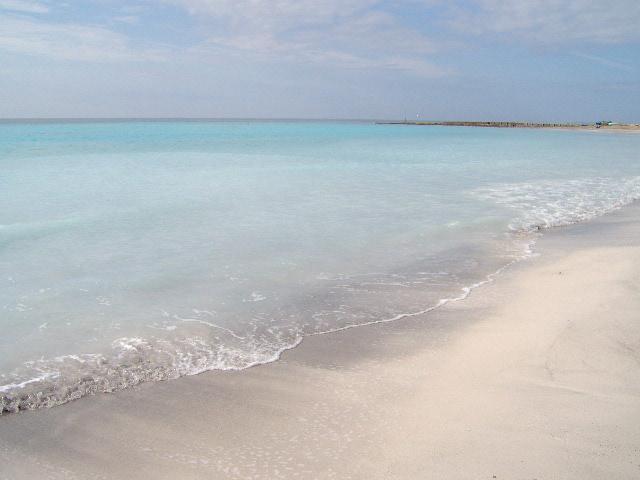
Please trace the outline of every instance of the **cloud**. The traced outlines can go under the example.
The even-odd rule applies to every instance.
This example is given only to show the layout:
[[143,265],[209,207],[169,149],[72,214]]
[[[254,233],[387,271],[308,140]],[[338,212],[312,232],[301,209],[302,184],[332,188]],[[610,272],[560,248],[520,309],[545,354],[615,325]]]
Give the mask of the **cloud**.
[[474,0],[471,4],[458,2],[452,9],[452,25],[459,31],[477,34],[489,33],[510,35],[537,44],[583,43],[602,44],[633,42],[640,40],[640,2],[636,0],[613,0],[605,1],[583,0]]
[[228,19],[233,27],[273,31],[296,27],[305,27],[329,24],[358,13],[376,4],[378,0],[282,0],[169,0],[169,2],[183,7],[193,15],[204,15]]
[[248,57],[320,64],[348,68],[359,68],[400,69],[422,76],[441,76],[450,73],[447,69],[438,67],[424,58],[438,50],[437,44],[425,35],[403,24],[393,15],[378,8],[381,2],[374,0],[234,0],[166,0],[184,8],[205,27],[208,46],[231,50]]
[[138,24],[140,20],[138,16],[134,15],[122,15],[124,16],[120,16],[114,17],[114,20],[118,22],[127,24],[132,25]]
[[160,52],[142,49],[134,49],[129,46],[126,37],[100,26],[91,26],[67,23],[53,23],[36,20],[31,18],[0,14],[0,50],[21,54],[35,55],[64,60],[89,61],[106,62],[104,61],[157,60],[161,58]]
[[587,54],[579,52],[573,52],[572,55],[576,56],[576,57],[591,61],[607,67],[610,67],[626,71],[633,71],[636,69],[634,67],[626,63],[625,63],[600,56],[591,54]]
[[8,10],[18,12],[41,14],[49,12],[49,7],[41,2],[22,0],[0,0],[0,10]]

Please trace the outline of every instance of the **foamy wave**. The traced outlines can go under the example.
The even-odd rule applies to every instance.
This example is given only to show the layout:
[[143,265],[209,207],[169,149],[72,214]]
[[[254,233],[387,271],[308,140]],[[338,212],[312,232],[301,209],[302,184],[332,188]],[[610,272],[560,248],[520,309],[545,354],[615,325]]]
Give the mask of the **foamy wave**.
[[[25,363],[24,368],[14,372],[8,382],[0,386],[0,414],[60,405],[87,395],[113,392],[134,386],[144,382],[168,380],[212,370],[240,370],[278,360],[283,352],[299,345],[305,336],[327,334],[359,327],[391,322],[426,314],[447,304],[467,298],[473,290],[489,282],[512,264],[531,255],[531,243],[527,243],[526,247],[503,266],[480,281],[461,288],[457,294],[440,300],[424,308],[391,316],[360,321],[334,328],[329,328],[308,332],[297,331],[279,332],[267,329],[268,336],[240,336],[221,326],[196,318],[183,318],[163,311],[166,317],[187,324],[197,323],[225,336],[214,341],[196,336],[168,339],[155,338],[123,337],[114,340],[110,354],[93,354],[67,355]],[[447,275],[446,272],[420,272],[426,275]],[[202,313],[212,315],[210,311],[194,310],[197,316]],[[0,383],[8,379],[6,375],[0,375]]]
[[567,225],[592,219],[640,199],[640,177],[628,178],[603,178],[545,181],[533,183],[516,183],[478,189],[473,192],[476,196],[510,208],[517,212],[517,216],[513,218],[509,226],[513,231],[534,231],[539,229]]
[[239,370],[277,360],[283,351],[294,347],[300,343],[302,336],[295,336],[286,342],[272,343],[256,340],[241,346],[235,346],[229,341],[214,344],[202,338],[193,337],[170,341],[159,339],[148,339],[123,337],[114,341],[110,354],[92,354],[68,355],[26,363],[23,369],[13,373],[14,379],[0,386],[0,414],[60,405],[87,395],[117,391],[145,382],[167,380],[211,370]]

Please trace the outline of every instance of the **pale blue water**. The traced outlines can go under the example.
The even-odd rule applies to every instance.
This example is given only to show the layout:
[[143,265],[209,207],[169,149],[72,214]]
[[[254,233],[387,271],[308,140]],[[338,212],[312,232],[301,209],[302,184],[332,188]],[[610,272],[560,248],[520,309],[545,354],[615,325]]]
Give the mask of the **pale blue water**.
[[326,122],[45,122],[0,124],[0,411],[51,405],[97,391],[109,391],[149,380],[167,379],[212,369],[239,369],[276,359],[282,350],[296,345],[307,335],[397,318],[432,308],[444,300],[464,297],[467,289],[528,252],[537,228],[586,220],[640,197],[640,135],[542,130],[422,127]]

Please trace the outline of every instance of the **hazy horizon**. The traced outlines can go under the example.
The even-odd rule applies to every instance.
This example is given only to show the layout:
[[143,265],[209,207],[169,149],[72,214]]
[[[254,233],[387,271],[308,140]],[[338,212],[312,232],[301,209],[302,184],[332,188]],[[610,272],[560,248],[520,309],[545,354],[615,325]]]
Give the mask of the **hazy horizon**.
[[629,123],[640,123],[640,3],[632,0],[614,0],[605,4],[588,0],[513,0],[405,0],[398,2],[375,0],[277,0],[169,0],[103,1],[0,0],[0,118],[68,118],[301,119],[426,120],[589,122],[604,119]]
[[[44,123],[55,122],[180,122],[345,122],[362,123],[381,122],[432,122],[503,122],[526,123],[561,123],[569,125],[574,124],[589,124],[601,121],[615,121],[607,118],[566,121],[533,121],[507,118],[494,120],[476,119],[452,119],[446,120],[435,118],[421,118],[417,119],[403,118],[332,118],[318,117],[298,118],[276,117],[199,117],[144,117],[140,116],[122,117],[115,116],[93,117],[85,117],[62,116],[58,117],[0,117],[0,123],[17,123],[40,122]],[[627,122],[632,125],[638,122]]]

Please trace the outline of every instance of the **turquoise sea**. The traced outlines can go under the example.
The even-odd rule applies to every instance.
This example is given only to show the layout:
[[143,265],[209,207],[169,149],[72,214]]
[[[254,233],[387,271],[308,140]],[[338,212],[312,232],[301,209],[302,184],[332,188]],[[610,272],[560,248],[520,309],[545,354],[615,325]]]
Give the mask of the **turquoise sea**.
[[283,350],[294,347],[307,336],[378,322],[396,321],[462,298],[508,265],[532,254],[536,238],[547,228],[588,220],[640,198],[640,135],[606,132],[385,125],[364,122],[152,121],[27,121],[0,124],[0,412],[56,405],[94,392],[118,390],[145,381],[164,380],[215,369],[239,369],[276,360]]

